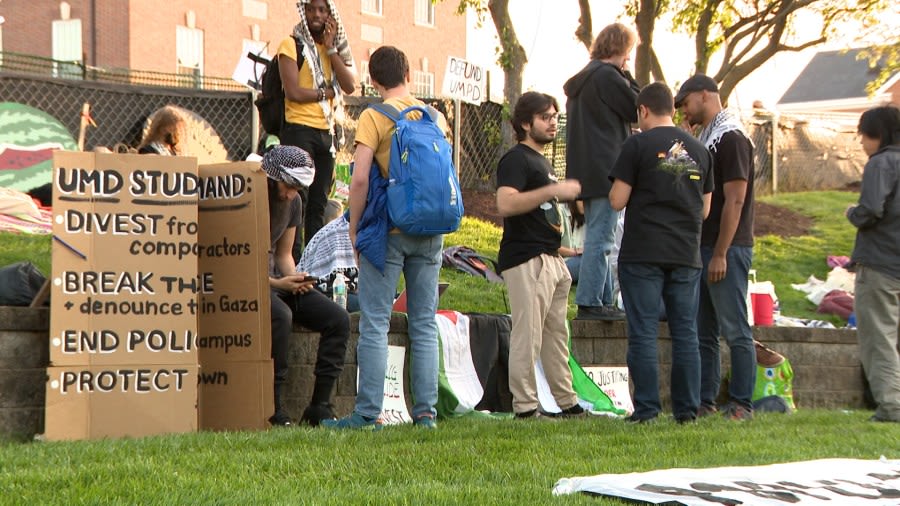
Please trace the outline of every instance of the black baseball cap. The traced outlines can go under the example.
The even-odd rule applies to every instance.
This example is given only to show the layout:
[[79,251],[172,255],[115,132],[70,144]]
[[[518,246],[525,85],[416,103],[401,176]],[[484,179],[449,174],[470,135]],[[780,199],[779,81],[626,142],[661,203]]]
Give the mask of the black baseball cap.
[[715,81],[711,78],[702,74],[697,74],[687,79],[684,83],[683,83],[674,99],[674,104],[677,109],[690,93],[701,91],[708,91],[718,93],[719,89]]

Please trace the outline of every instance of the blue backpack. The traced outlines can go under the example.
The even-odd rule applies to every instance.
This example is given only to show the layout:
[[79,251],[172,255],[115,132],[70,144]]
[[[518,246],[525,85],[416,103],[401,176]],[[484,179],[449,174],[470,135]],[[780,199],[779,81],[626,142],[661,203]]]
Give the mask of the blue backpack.
[[[458,229],[464,210],[459,183],[452,159],[452,149],[436,120],[438,113],[432,106],[413,105],[400,112],[390,104],[371,104],[372,108],[394,121],[395,128],[392,134],[388,172],[387,205],[389,218],[393,226],[410,235],[425,236],[451,233]],[[408,119],[407,114],[413,111],[422,112],[421,119]]]

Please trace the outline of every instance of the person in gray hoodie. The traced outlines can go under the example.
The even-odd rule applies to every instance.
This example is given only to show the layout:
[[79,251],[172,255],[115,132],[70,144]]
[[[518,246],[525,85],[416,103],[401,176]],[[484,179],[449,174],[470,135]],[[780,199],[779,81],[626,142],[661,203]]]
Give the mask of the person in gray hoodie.
[[869,159],[864,169],[860,198],[857,205],[850,206],[846,212],[847,219],[858,229],[850,266],[855,270],[855,307],[861,361],[877,407],[871,421],[900,423],[900,353],[898,349],[898,327],[900,323],[900,198],[900,109],[894,106],[882,106],[865,111],[861,116],[858,128],[861,144]]
[[631,52],[638,38],[632,29],[615,22],[601,30],[592,46],[591,61],[565,84],[567,121],[566,132],[566,178],[582,182],[582,192],[579,198],[584,202],[585,224],[585,238],[575,300],[578,307],[576,319],[609,320],[624,320],[624,313],[614,307],[612,281],[609,271],[608,255],[614,244],[618,212],[611,208],[608,197],[611,186],[609,173],[620,152],[622,144],[631,132],[631,125],[637,121],[636,101],[640,88],[627,69]]

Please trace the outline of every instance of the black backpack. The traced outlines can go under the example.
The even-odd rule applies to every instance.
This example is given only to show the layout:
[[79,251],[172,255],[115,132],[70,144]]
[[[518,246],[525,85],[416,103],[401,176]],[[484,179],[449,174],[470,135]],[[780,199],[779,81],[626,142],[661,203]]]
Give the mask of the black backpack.
[[[285,101],[285,96],[280,75],[277,55],[270,60],[266,60],[254,54],[250,53],[248,57],[257,62],[266,64],[260,80],[260,95],[255,101],[263,129],[269,134],[278,136],[285,121],[284,115]],[[296,45],[298,70],[302,67],[303,61],[302,45],[297,38],[293,37]]]

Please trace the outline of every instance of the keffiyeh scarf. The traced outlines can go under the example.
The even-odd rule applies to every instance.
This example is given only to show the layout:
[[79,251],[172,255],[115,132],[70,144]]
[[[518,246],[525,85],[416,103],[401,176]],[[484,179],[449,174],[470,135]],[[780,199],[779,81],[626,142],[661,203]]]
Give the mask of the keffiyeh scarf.
[[716,146],[724,134],[736,130],[746,137],[743,125],[738,115],[729,109],[722,109],[715,117],[709,125],[703,129],[699,136],[699,140],[712,152],[716,151]]

